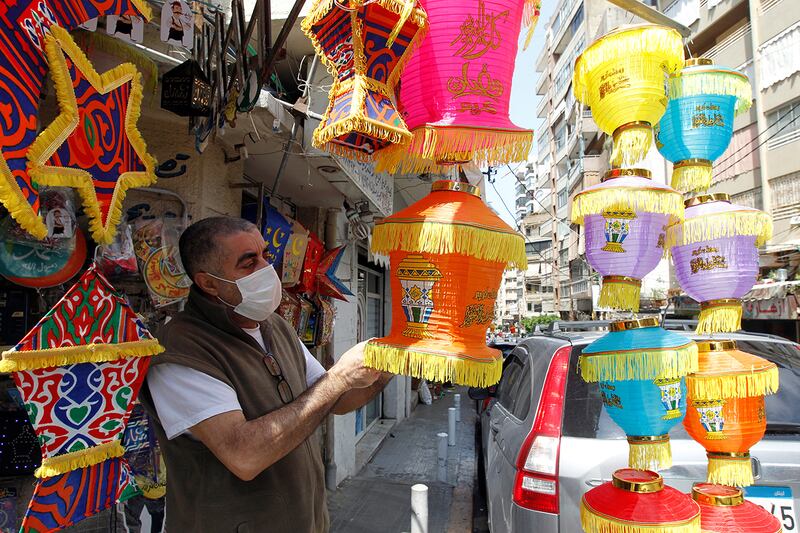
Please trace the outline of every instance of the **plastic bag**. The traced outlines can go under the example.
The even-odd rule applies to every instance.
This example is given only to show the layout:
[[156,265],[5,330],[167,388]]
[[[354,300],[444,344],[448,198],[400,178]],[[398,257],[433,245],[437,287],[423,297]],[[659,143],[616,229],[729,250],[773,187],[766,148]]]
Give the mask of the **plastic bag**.
[[132,232],[130,224],[122,223],[119,227],[114,241],[111,244],[103,246],[98,246],[95,253],[95,260],[101,272],[107,277],[137,274],[138,270],[137,261],[132,236]]
[[429,388],[426,380],[422,380],[419,385],[419,397],[421,402],[425,405],[432,405],[433,398]]

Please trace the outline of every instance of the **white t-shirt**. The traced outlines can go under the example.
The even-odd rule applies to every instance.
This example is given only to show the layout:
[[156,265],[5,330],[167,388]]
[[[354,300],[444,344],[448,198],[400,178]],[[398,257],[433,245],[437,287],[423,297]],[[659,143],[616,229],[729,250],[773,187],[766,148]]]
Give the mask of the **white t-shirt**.
[[[168,439],[172,439],[184,434],[191,436],[190,428],[203,421],[222,413],[242,410],[235,390],[225,383],[202,372],[179,364],[164,364],[150,368],[146,378],[155,407]],[[304,345],[300,343],[306,359],[306,382],[309,387],[315,383],[325,374],[325,370]],[[264,341],[259,329],[243,329],[256,340],[266,352]]]

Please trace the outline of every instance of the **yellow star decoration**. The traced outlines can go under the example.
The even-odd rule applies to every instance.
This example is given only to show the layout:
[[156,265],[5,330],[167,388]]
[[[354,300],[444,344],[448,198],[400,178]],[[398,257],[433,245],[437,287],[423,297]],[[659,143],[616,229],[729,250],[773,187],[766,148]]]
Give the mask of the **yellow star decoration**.
[[[113,241],[122,215],[122,205],[128,189],[152,185],[157,179],[155,173],[156,161],[147,151],[146,145],[137,128],[143,91],[140,73],[132,63],[125,63],[99,75],[88,59],[65,29],[53,25],[45,41],[45,50],[56,91],[60,112],[54,120],[36,139],[28,151],[29,171],[33,180],[40,186],[56,186],[77,188],[81,196],[93,238],[98,244],[108,244]],[[65,55],[67,55],[97,93],[105,95],[127,83],[131,86],[124,124],[124,133],[127,137],[131,147],[144,166],[144,171],[123,172],[116,181],[110,206],[104,223],[101,207],[96,193],[92,174],[82,169],[46,165],[48,161],[67,140],[79,125],[78,105]]]

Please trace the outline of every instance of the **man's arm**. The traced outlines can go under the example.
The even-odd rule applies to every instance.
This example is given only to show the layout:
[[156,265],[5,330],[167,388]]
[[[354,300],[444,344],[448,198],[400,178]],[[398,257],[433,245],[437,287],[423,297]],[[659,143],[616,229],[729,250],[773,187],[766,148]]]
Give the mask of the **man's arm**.
[[358,409],[373,399],[376,395],[380,393],[394,376],[393,374],[383,374],[374,384],[369,387],[361,389],[353,389],[343,394],[336,403],[333,409],[333,413],[337,415],[343,415]]
[[370,388],[380,376],[379,372],[363,367],[363,343],[347,352],[333,368],[315,384],[292,402],[277,410],[250,421],[246,420],[241,410],[219,414],[191,427],[191,433],[207,446],[228,469],[242,480],[249,481],[296,448],[313,433],[344,393],[351,389]]

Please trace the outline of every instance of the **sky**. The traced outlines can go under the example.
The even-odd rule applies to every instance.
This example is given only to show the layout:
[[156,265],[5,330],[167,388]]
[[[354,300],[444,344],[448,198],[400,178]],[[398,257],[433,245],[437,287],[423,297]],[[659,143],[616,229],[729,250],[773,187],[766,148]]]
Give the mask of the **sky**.
[[[535,62],[545,42],[546,26],[553,12],[554,2],[543,2],[539,22],[535,30],[534,36],[527,50],[523,51],[521,45],[517,56],[515,72],[512,84],[510,112],[512,122],[520,127],[536,130],[541,122],[536,116],[536,107],[540,99],[535,93],[535,85],[538,75],[535,71]],[[487,197],[489,205],[511,226],[516,227],[513,213],[515,209],[515,188],[516,180],[510,173],[507,166],[502,166],[498,171],[494,185],[500,197],[491,185],[487,187]],[[511,168],[515,169],[521,164],[512,162]],[[501,201],[501,196],[512,213],[508,211]],[[535,153],[535,141],[531,153]]]

